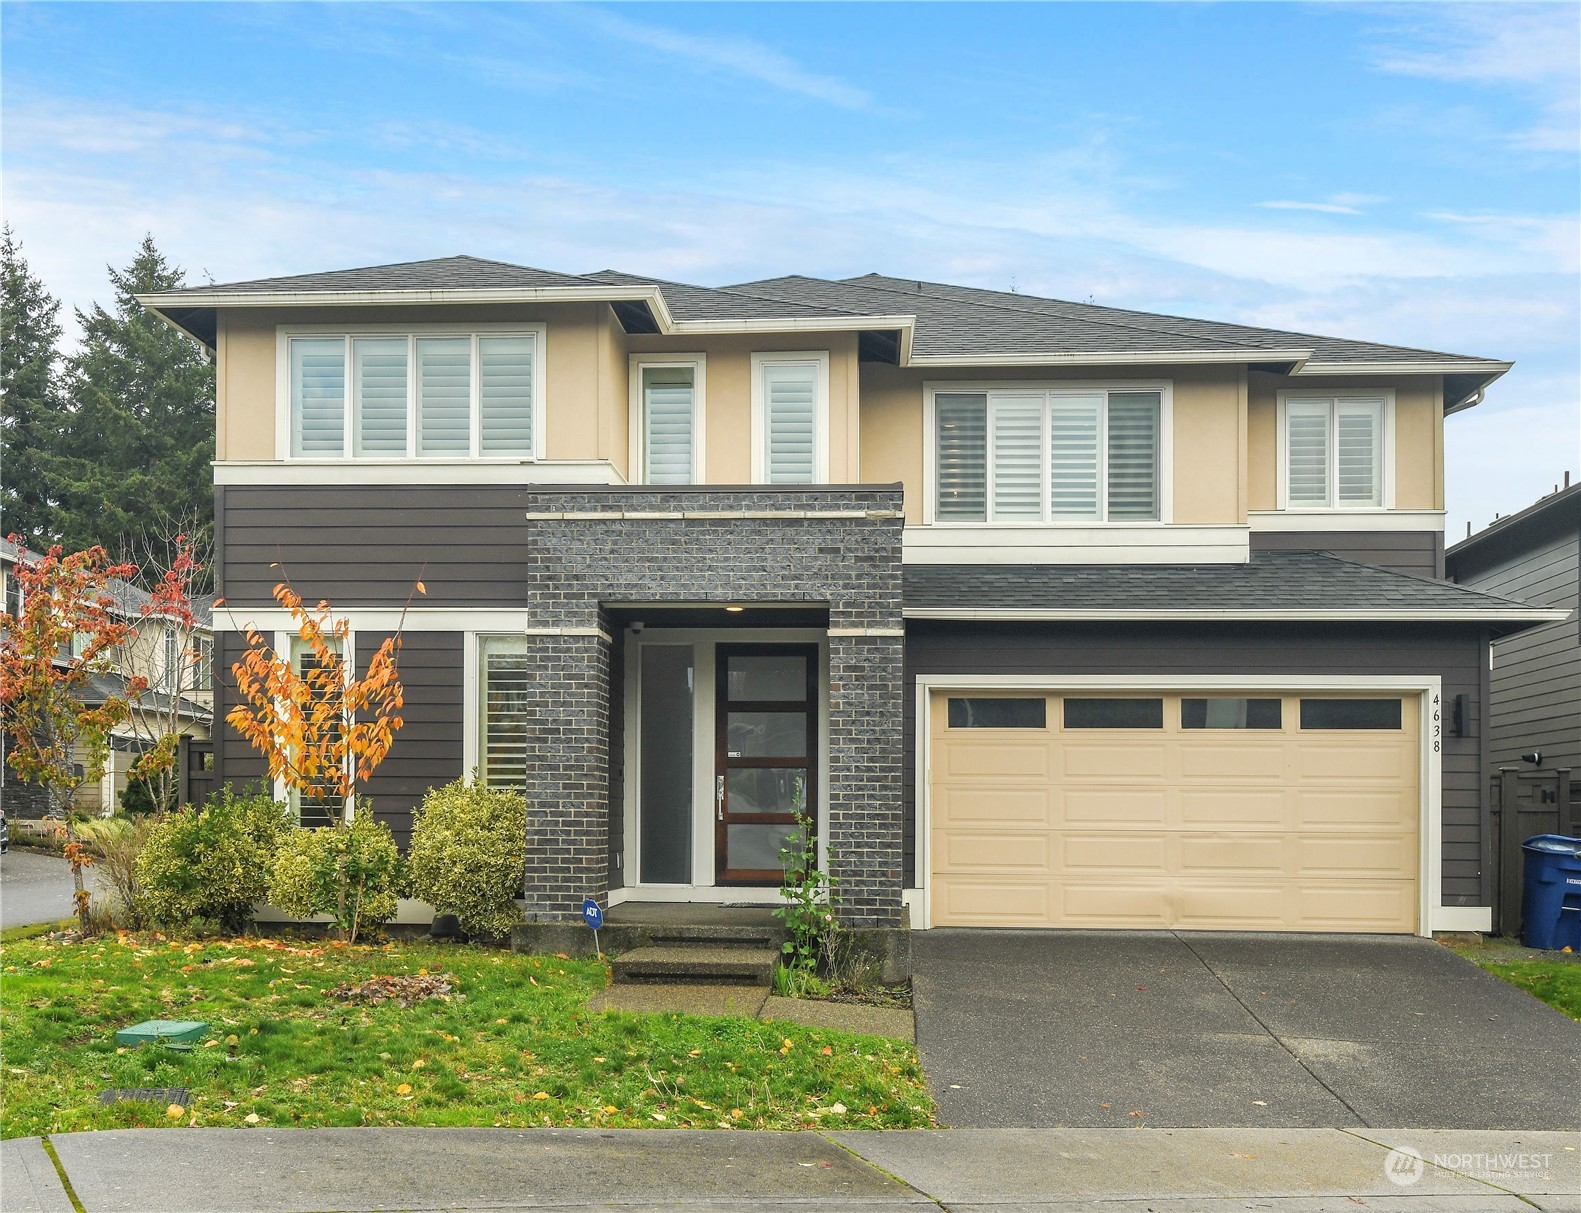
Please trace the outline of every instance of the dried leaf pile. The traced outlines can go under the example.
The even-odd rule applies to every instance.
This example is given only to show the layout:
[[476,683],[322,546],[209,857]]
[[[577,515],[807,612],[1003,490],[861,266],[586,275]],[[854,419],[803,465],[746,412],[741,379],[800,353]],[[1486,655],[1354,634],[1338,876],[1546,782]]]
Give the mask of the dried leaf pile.
[[327,996],[348,1002],[375,1005],[392,1002],[403,1008],[407,1008],[420,1001],[435,999],[447,1002],[451,1001],[455,978],[449,973],[430,974],[424,972],[416,974],[375,976],[361,983],[343,983],[326,992]]

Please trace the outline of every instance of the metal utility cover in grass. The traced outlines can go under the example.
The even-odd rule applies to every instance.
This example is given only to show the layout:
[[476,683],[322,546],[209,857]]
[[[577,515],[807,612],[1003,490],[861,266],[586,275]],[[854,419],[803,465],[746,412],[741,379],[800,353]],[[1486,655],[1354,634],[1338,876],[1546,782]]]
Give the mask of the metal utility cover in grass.
[[165,1107],[176,1105],[183,1107],[189,1106],[191,1099],[190,1090],[182,1088],[136,1088],[134,1089],[109,1089],[101,1090],[98,1096],[100,1103],[107,1106],[119,1102],[145,1102]]
[[151,1020],[118,1030],[115,1034],[115,1042],[119,1045],[138,1047],[147,1044],[157,1044],[180,1050],[187,1050],[210,1029],[208,1023],[199,1021],[175,1021]]

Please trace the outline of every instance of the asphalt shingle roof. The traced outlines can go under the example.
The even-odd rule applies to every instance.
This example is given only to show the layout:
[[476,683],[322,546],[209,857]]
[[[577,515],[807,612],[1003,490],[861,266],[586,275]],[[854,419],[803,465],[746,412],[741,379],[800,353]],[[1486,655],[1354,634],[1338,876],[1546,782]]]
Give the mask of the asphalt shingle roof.
[[1445,610],[1486,612],[1489,618],[1532,609],[1533,605],[1485,592],[1348,561],[1320,551],[1258,551],[1247,564],[1168,565],[907,565],[904,570],[904,609],[1088,612],[1099,617],[1108,612],[1160,611],[1198,612],[1337,611],[1411,615]]
[[579,276],[462,255],[449,257],[317,273],[195,286],[169,293],[173,296],[206,294],[217,291],[232,293],[267,293],[281,291],[444,290],[596,285]]

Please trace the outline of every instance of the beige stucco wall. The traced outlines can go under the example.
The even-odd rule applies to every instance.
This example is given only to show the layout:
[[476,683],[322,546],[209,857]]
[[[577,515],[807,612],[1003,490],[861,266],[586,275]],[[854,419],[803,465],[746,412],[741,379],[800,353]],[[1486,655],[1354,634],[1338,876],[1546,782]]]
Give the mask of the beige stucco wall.
[[1229,524],[1245,521],[1246,500],[1240,473],[1245,445],[1245,375],[1236,367],[1158,367],[1141,374],[1134,369],[1072,368],[1018,368],[995,371],[948,372],[868,363],[862,365],[861,434],[861,471],[864,482],[904,482],[908,523],[923,522],[924,458],[923,401],[924,383],[1021,381],[1032,382],[1102,381],[1106,383],[1169,380],[1173,386],[1173,520],[1180,523]]
[[542,323],[546,325],[545,376],[547,454],[550,459],[612,459],[623,470],[626,460],[624,433],[625,393],[624,336],[606,304],[314,309],[236,309],[220,313],[217,360],[217,458],[221,460],[271,460],[275,458],[276,388],[276,332],[278,325],[327,325],[346,329],[363,324],[409,324]]
[[1394,509],[1429,510],[1444,509],[1442,381],[1440,377],[1340,377],[1316,379],[1299,379],[1253,372],[1248,379],[1248,471],[1249,509],[1276,510],[1278,465],[1277,402],[1280,390],[1320,393],[1392,389],[1395,394],[1394,423]]
[[751,413],[752,399],[751,356],[755,353],[828,351],[829,359],[828,482],[849,483],[859,480],[860,446],[858,394],[861,389],[856,333],[724,335],[709,338],[637,335],[626,338],[631,353],[675,354],[706,354],[705,397],[705,475],[708,482],[718,484],[751,483],[752,455]]

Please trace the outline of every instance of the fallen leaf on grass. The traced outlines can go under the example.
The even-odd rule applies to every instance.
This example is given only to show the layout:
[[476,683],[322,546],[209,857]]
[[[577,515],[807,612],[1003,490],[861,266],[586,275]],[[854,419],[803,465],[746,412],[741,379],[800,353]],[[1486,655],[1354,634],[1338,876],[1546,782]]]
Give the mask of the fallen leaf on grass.
[[539,1091],[532,1096],[532,1099],[537,1100],[547,1100],[552,1097],[547,1092]]
[[821,1055],[826,1056],[831,1056],[833,1052],[832,1046],[825,1045],[821,1050]]
[[167,1118],[178,1119],[185,1115],[185,1110],[181,1104],[172,1103],[167,1107],[166,1112]]
[[262,1118],[255,1112],[253,1113],[249,1113],[245,1118],[245,1123],[255,1125],[259,1123]]
[[404,1095],[409,1094],[412,1090],[411,1084],[407,1083],[402,1083],[397,1086],[396,1090],[397,1094]]

